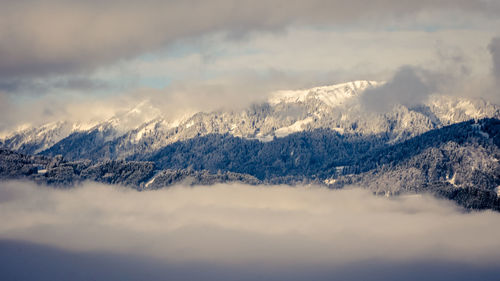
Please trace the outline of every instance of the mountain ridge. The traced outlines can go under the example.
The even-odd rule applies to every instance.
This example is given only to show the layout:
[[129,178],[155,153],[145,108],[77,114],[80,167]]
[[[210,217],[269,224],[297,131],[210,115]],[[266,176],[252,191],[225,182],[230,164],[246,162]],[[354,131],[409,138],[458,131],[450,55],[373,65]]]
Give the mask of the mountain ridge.
[[366,91],[384,84],[371,81],[357,81],[296,91],[277,91],[267,102],[253,105],[238,111],[224,110],[197,113],[172,121],[167,120],[147,101],[91,127],[79,127],[69,122],[59,122],[32,129],[1,141],[0,178],[26,178],[49,185],[71,186],[85,180],[124,185],[143,190],[160,188],[181,182],[192,184],[208,184],[238,181],[249,184],[314,184],[337,188],[353,185],[362,186],[378,194],[390,196],[402,193],[430,193],[453,200],[467,208],[500,210],[499,196],[500,188],[500,107],[482,100],[433,95],[425,103],[413,106],[395,105],[390,111],[381,113],[364,111],[361,100]]
[[[432,96],[428,103],[413,107],[398,105],[388,112],[380,114],[365,112],[358,101],[367,89],[381,86],[384,82],[366,81],[351,82],[296,91],[279,91],[272,94],[266,103],[252,105],[241,111],[224,111],[200,112],[175,120],[168,120],[161,116],[161,112],[145,100],[134,107],[92,127],[81,130],[74,124],[67,122],[54,123],[55,129],[51,131],[24,130],[3,140],[2,147],[29,154],[40,153],[47,155],[62,154],[72,159],[87,158],[112,159],[123,159],[139,153],[150,153],[177,141],[214,133],[219,134],[228,133],[235,136],[262,141],[269,141],[276,137],[281,138],[293,133],[321,128],[327,128],[343,134],[361,134],[365,135],[390,134],[390,143],[395,143],[443,126],[468,120],[489,117],[500,118],[500,107],[481,100],[473,100],[440,96]],[[72,152],[68,153],[68,148],[75,145],[88,147],[81,148],[78,153]]]
[[237,181],[249,184],[306,184],[323,185],[333,188],[342,188],[349,185],[361,186],[370,189],[376,194],[391,196],[400,194],[429,193],[453,200],[467,209],[487,209],[500,210],[499,186],[500,182],[500,120],[494,118],[468,121],[433,130],[400,143],[392,144],[386,142],[388,136],[380,135],[368,139],[362,136],[347,136],[331,130],[321,129],[309,132],[300,132],[266,142],[235,137],[227,133],[207,135],[170,144],[155,154],[142,155],[126,160],[106,160],[102,161],[80,160],[64,160],[62,156],[53,157],[34,155],[25,155],[1,149],[0,158],[0,178],[27,178],[43,184],[70,186],[86,180],[125,185],[141,190],[156,189],[178,183],[209,184]]

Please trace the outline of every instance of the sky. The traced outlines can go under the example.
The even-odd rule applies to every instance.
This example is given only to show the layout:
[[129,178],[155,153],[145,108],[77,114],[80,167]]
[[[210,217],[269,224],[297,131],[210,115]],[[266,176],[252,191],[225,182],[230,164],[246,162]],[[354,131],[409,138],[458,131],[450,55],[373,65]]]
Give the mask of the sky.
[[373,195],[369,190],[353,187],[337,190],[316,186],[250,186],[239,183],[221,184],[210,186],[185,186],[181,184],[170,188],[144,192],[128,188],[88,182],[71,189],[57,189],[20,181],[5,181],[0,183],[0,270],[3,280],[197,280],[471,280],[495,280],[500,272],[500,214],[492,211],[465,212],[451,201],[437,199],[430,195],[404,195],[390,198]]
[[[3,0],[0,16],[0,131],[10,130],[24,124],[34,124],[62,120],[80,120],[108,118],[117,111],[151,97],[174,105],[181,110],[214,110],[220,107],[243,107],[262,100],[273,90],[297,89],[356,80],[393,81],[377,100],[415,103],[434,92],[484,98],[497,102],[500,77],[500,2],[493,0],[444,0],[438,1],[390,0],[357,1],[335,0],[206,1],[110,0],[99,1],[25,0]],[[414,77],[416,89],[401,97],[398,85]],[[373,110],[384,110],[384,105],[376,105]]]

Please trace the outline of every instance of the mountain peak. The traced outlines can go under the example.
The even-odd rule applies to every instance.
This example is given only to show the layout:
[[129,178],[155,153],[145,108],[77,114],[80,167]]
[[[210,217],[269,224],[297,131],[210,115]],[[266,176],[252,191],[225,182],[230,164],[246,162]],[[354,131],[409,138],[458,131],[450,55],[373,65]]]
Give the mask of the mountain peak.
[[303,102],[311,98],[319,99],[329,106],[333,107],[342,104],[345,100],[358,95],[369,88],[380,86],[383,82],[363,80],[358,80],[349,82],[331,85],[327,86],[323,86],[300,90],[290,90],[278,91],[272,94],[269,100],[269,104],[275,105],[282,102],[287,103],[294,103]]

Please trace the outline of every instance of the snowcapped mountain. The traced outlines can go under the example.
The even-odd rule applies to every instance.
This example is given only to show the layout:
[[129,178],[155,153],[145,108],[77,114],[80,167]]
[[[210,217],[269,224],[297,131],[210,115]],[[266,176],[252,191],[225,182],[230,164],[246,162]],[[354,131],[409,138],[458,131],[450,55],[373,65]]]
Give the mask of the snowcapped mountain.
[[3,143],[3,147],[12,150],[30,154],[35,154],[48,149],[60,141],[74,135],[96,135],[102,142],[111,141],[137,127],[158,117],[160,114],[159,110],[153,107],[147,102],[141,102],[128,111],[120,112],[108,120],[101,122],[92,122],[88,123],[78,122],[61,121],[48,123],[40,127],[30,126],[19,129],[3,139],[0,143]]
[[3,142],[3,146],[12,150],[26,152],[24,153],[35,154],[49,148],[53,145],[74,132],[89,130],[89,125],[78,123],[72,123],[65,121],[59,121],[57,122],[52,122],[39,127],[31,127],[23,128],[6,138]]
[[[180,182],[198,184],[210,184],[237,181],[249,184],[282,184],[313,183],[339,188],[349,185],[363,186],[377,194],[389,196],[405,193],[430,193],[453,200],[467,208],[500,210],[500,200],[498,193],[500,182],[500,120],[493,118],[477,119],[438,128],[399,143],[389,143],[388,135],[373,135],[369,136],[342,134],[326,129],[321,129],[301,132],[267,142],[236,137],[229,134],[211,134],[173,143],[148,154],[137,153],[127,160],[106,160],[96,157],[91,159],[98,161],[80,160],[67,160],[83,155],[88,157],[92,153],[74,154],[93,147],[79,141],[75,147],[68,146],[65,157],[48,157],[40,155],[24,155],[8,150],[0,149],[0,179],[24,178],[45,184],[68,186],[84,181],[93,181],[125,185],[141,190],[163,188]],[[104,149],[98,149],[99,154],[111,150],[111,145]]]
[[71,159],[85,158],[96,159],[113,159],[130,157],[131,155],[151,153],[172,143],[210,134],[227,134],[248,139],[256,139],[264,142],[283,137],[293,133],[323,128],[335,131],[340,134],[373,135],[387,134],[391,143],[396,143],[440,127],[468,120],[489,117],[500,117],[500,107],[485,101],[433,95],[427,103],[411,108],[401,105],[386,113],[376,113],[366,112],[359,101],[368,89],[381,86],[384,82],[366,81],[354,81],[340,84],[293,91],[279,91],[271,94],[267,103],[256,104],[240,111],[228,111],[200,112],[174,120],[166,119],[161,111],[148,101],[143,101],[130,110],[118,113],[113,118],[86,128],[80,125],[67,122],[60,122],[48,124],[39,128],[30,128],[16,132],[3,140],[3,147],[25,153],[41,153],[51,155],[62,154]]
[[240,181],[250,184],[292,184],[308,182],[341,188],[352,184],[369,188],[376,194],[393,195],[401,193],[431,193],[453,200],[467,208],[500,210],[500,199],[497,194],[500,186],[500,107],[482,100],[433,95],[425,103],[413,106],[395,105],[389,112],[379,113],[365,110],[362,99],[384,83],[370,81],[356,81],[342,84],[295,91],[281,91],[272,94],[267,102],[253,105],[243,110],[200,112],[171,120],[147,100],[130,109],[119,113],[108,120],[87,126],[65,122],[51,123],[40,127],[21,130],[2,141],[4,149],[0,149],[0,178],[27,178],[41,183],[67,185],[87,180],[131,186],[140,189],[162,188],[182,181],[188,181],[200,184],[212,184],[217,182]]

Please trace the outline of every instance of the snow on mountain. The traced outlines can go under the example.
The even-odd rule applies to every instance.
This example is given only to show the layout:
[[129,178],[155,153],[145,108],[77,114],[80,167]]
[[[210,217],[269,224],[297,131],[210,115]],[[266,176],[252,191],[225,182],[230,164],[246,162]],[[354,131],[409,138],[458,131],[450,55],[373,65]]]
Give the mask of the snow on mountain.
[[[276,137],[280,138],[296,132],[324,128],[343,134],[356,134],[363,135],[388,134],[392,144],[443,126],[475,118],[492,117],[500,117],[500,107],[481,100],[466,99],[456,97],[432,96],[428,103],[411,108],[400,105],[387,113],[365,113],[357,99],[368,89],[383,85],[383,82],[367,81],[356,81],[340,84],[293,91],[279,91],[271,94],[267,103],[256,104],[239,111],[200,112],[193,114],[187,114],[176,120],[168,120],[161,111],[148,101],[143,101],[131,109],[119,113],[107,120],[92,126],[59,122],[48,124],[39,128],[31,128],[20,131],[3,140],[3,146],[18,151],[30,153],[37,153],[51,147],[71,134],[78,133],[72,136],[71,144],[74,148],[92,144],[96,147],[80,148],[83,153],[93,153],[89,157],[125,158],[138,153],[150,153],[171,143],[209,134],[229,134],[239,137],[264,141],[269,141]],[[67,144],[55,150],[54,154],[64,148]]]
[[156,108],[147,100],[138,104],[130,110],[119,112],[114,116],[107,120],[99,122],[77,122],[61,121],[48,123],[40,127],[31,126],[27,126],[4,137],[3,143],[3,147],[13,150],[25,153],[38,153],[45,150],[74,133],[84,133],[97,132],[103,137],[104,141],[111,141],[144,124],[150,122],[161,115],[160,110]]
[[462,99],[454,97],[434,95],[429,102],[429,106],[431,110],[441,122],[445,125],[451,124],[464,121],[471,119],[478,119],[488,117],[500,117],[500,107],[482,99]]
[[314,121],[312,117],[307,117],[306,119],[297,121],[291,125],[289,126],[278,129],[274,132],[277,138],[278,137],[284,137],[290,134],[297,132],[303,131],[306,125]]
[[140,126],[145,123],[149,122],[154,119],[161,117],[161,111],[157,108],[153,106],[149,100],[141,102],[131,109],[122,113],[116,115],[104,123],[105,124],[112,127],[118,134],[122,134],[127,132]]
[[[200,112],[182,119],[175,124],[159,119],[129,132],[104,147],[102,153],[112,150],[115,158],[125,158],[135,154],[151,153],[169,144],[209,134],[223,134],[227,133],[239,137],[264,141],[271,141],[276,137],[280,138],[296,132],[321,128],[327,128],[341,134],[359,134],[363,135],[388,134],[390,138],[390,143],[395,143],[421,134],[449,123],[454,123],[480,116],[476,111],[465,111],[461,116],[452,116],[451,120],[432,112],[441,107],[446,115],[447,106],[438,107],[442,102],[437,101],[432,104],[411,108],[400,105],[395,107],[392,111],[383,114],[365,113],[356,100],[365,90],[383,84],[369,81],[357,81],[338,85],[314,88],[310,90],[281,92],[274,93],[271,97],[269,103],[257,104],[241,111]],[[485,103],[483,108],[479,104],[480,112],[493,117],[498,115],[493,114],[498,107]],[[462,100],[463,104],[474,101]]]
[[3,146],[12,150],[33,154],[38,153],[48,148],[69,135],[74,132],[87,130],[90,125],[83,123],[72,123],[65,121],[61,121],[57,122],[51,122],[39,127],[25,127],[5,138],[3,142]]
[[305,102],[310,99],[314,99],[319,100],[331,107],[342,105],[343,102],[350,98],[357,96],[364,91],[369,88],[380,86],[383,82],[369,81],[355,81],[351,82],[327,86],[317,87],[304,90],[280,91],[273,93],[269,100],[270,105],[275,105],[281,102],[290,103],[294,103]]

